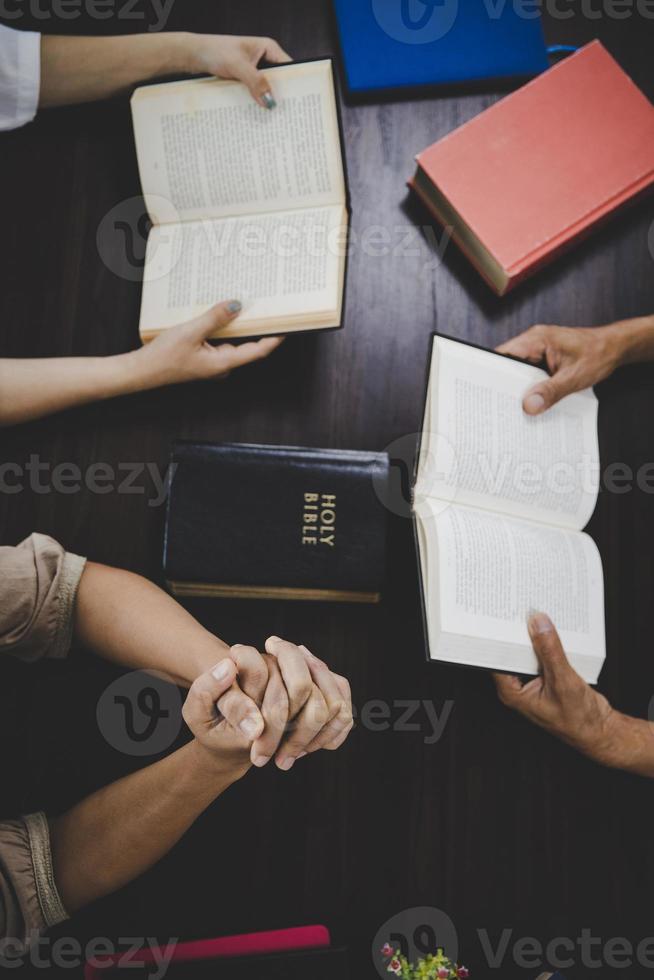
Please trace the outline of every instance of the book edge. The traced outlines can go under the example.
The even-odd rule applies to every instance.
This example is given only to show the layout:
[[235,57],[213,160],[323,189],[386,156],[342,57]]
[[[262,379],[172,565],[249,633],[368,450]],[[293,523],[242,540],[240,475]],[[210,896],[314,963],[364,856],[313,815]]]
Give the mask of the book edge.
[[378,592],[365,592],[349,590],[301,588],[274,586],[252,586],[166,580],[166,584],[172,594],[181,597],[214,598],[264,600],[327,601],[378,604],[382,595]]

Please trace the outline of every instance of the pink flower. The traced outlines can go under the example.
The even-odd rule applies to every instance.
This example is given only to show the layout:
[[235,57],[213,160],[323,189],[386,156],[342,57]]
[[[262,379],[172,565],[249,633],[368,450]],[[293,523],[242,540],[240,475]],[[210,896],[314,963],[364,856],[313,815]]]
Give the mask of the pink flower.
[[450,972],[449,968],[444,967],[440,967],[437,972],[437,977],[441,980],[447,980],[450,976]]
[[457,969],[457,977],[461,980],[466,980],[469,976],[469,970],[464,966],[462,966]]
[[398,976],[401,971],[401,962],[397,957],[393,957],[390,962],[388,968],[388,972],[393,972]]
[[394,955],[394,949],[387,941],[381,949],[382,956],[388,957]]

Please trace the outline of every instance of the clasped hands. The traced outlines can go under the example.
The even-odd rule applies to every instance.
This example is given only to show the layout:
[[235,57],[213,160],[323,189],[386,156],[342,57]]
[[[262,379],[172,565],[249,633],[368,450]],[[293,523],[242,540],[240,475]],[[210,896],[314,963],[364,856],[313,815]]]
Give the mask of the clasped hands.
[[211,670],[198,677],[191,687],[183,709],[183,716],[197,743],[210,755],[212,764],[226,774],[239,778],[252,766],[263,767],[273,759],[280,770],[288,771],[299,758],[322,749],[335,750],[344,742],[353,726],[351,692],[347,679],[334,673],[305,647],[274,637],[268,637],[263,655],[252,646],[232,645],[228,655]]

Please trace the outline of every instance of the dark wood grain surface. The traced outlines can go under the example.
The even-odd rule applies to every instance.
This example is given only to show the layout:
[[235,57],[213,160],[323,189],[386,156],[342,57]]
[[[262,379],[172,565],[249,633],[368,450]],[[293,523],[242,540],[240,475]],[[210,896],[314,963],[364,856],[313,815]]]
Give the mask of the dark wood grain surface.
[[[446,912],[456,924],[462,957],[476,976],[535,977],[541,970],[514,963],[509,950],[500,970],[489,969],[477,930],[487,929],[494,946],[505,928],[518,938],[579,937],[585,927],[604,940],[624,936],[634,943],[654,934],[650,911],[654,869],[654,790],[649,782],[601,770],[502,708],[486,673],[425,664],[410,523],[398,517],[392,519],[387,590],[381,608],[195,602],[191,611],[228,641],[260,644],[271,632],[304,642],[351,679],[357,709],[376,699],[389,704],[397,721],[403,700],[455,705],[442,738],[433,744],[424,705],[416,715],[419,731],[376,730],[359,723],[343,751],[303,761],[289,775],[270,769],[252,773],[205,814],[174,852],[149,874],[60,930],[65,935],[192,937],[323,921],[352,949],[356,978],[374,976],[369,944],[384,921],[402,909],[430,905]],[[187,386],[72,412],[2,433],[2,461],[57,463],[153,463],[163,471],[174,438],[253,441],[380,450],[419,428],[428,337],[435,328],[491,347],[537,321],[587,326],[654,310],[654,207],[650,197],[504,300],[495,299],[451,246],[439,260],[440,232],[404,190],[415,153],[494,102],[498,91],[343,108],[354,230],[345,330],[291,339],[270,361],[235,374],[224,383]],[[110,209],[140,194],[127,99],[105,104],[43,113],[33,125],[1,138],[2,225],[1,356],[111,354],[136,346],[140,285],[110,271],[125,243],[97,231]],[[117,672],[78,650],[68,663],[31,670],[12,664],[0,665],[1,815],[44,807],[53,813],[144,762],[120,755],[104,742],[95,723],[98,698]],[[654,651],[652,642],[654,497],[636,487],[621,494],[602,492],[591,526],[605,566],[608,657],[600,687],[619,708],[643,717],[654,694]],[[52,534],[74,551],[160,579],[163,508],[150,506],[151,482],[141,477],[142,494],[42,493],[33,488],[0,496],[0,541],[13,545],[33,529]],[[271,34],[299,59],[335,52],[335,38],[328,0],[216,3],[188,0],[173,7],[167,29]],[[654,459],[654,372],[646,367],[623,372],[601,390],[600,428],[603,465],[618,461],[634,469]],[[582,42],[598,35],[651,98],[654,94],[654,22],[637,14],[611,18],[598,0],[593,19],[571,3],[572,19],[545,18],[548,40]],[[36,18],[33,12],[13,24],[61,33],[116,33],[142,29],[144,21]],[[393,244],[389,254],[375,255],[360,242],[377,225]],[[584,968],[577,952],[568,979],[608,973]]]

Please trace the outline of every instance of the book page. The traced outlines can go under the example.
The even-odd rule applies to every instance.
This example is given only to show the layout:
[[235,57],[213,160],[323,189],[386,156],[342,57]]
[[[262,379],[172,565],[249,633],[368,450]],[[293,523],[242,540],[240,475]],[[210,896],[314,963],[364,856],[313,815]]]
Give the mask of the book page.
[[423,434],[415,493],[575,529],[584,528],[593,513],[599,490],[600,467],[597,428],[597,400],[591,389],[570,395],[541,416],[527,416],[522,409],[522,399],[529,386],[547,376],[543,370],[438,336],[434,342]]
[[266,69],[278,105],[271,111],[258,106],[243,83],[205,78],[138,88],[131,99],[139,169],[146,206],[154,224],[340,203],[345,203],[345,186],[331,61],[321,61]]
[[[486,511],[428,501],[431,514],[422,523],[423,578],[428,608],[438,611],[430,631],[481,639],[486,647],[495,653],[493,667],[537,674],[538,666],[525,625],[530,611],[545,611],[555,624],[569,658],[587,678],[596,679],[605,655],[603,580],[601,558],[593,540],[584,533],[525,521]],[[500,653],[502,643],[509,653],[512,646],[524,646],[518,662]]]
[[233,218],[154,226],[148,240],[144,273],[140,329],[144,336],[197,316],[216,303],[224,300],[239,299],[244,310],[230,329],[230,334],[252,332],[252,326],[267,320],[285,317],[291,327],[298,317],[305,322],[331,315],[334,327],[339,324],[343,285],[347,212],[341,206]]

